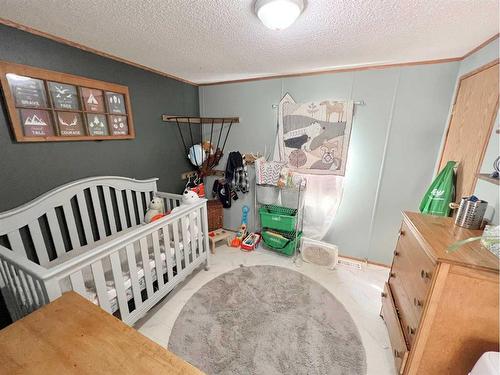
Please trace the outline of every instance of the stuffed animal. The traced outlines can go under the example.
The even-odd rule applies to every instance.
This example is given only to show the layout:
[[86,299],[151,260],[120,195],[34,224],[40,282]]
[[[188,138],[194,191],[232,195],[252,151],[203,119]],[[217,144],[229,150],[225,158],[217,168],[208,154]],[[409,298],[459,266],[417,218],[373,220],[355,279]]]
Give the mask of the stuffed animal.
[[162,199],[158,197],[154,197],[149,204],[149,207],[145,215],[144,220],[147,224],[162,217],[165,215],[163,200]]
[[[193,190],[185,189],[181,201],[181,205],[172,209],[171,213],[175,213],[177,211],[181,209],[186,205],[191,205],[197,203],[201,199],[196,192],[192,191]],[[188,241],[190,238],[190,234],[189,230],[190,228],[189,223],[189,219],[185,216],[182,220],[182,227],[186,230]],[[196,220],[197,216],[197,213],[193,213],[192,216],[193,220]],[[196,225],[194,225],[194,232],[198,234],[198,229]]]
[[214,153],[213,147],[211,142],[206,140],[202,142],[202,147],[206,154],[209,155],[213,155]]

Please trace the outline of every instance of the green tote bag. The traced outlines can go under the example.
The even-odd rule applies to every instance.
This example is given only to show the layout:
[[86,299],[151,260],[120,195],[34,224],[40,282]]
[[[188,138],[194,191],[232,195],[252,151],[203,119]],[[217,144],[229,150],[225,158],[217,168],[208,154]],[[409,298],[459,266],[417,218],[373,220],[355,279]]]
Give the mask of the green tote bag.
[[455,183],[454,168],[457,162],[453,161],[449,161],[443,169],[434,180],[425,194],[420,205],[420,211],[421,213],[439,216],[449,216],[450,210],[449,203],[454,199],[455,187]]

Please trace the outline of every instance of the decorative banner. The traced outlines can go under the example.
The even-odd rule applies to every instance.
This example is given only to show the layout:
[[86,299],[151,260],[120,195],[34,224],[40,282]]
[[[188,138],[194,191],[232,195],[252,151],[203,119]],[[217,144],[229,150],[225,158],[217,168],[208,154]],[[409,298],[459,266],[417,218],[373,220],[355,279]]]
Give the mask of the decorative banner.
[[128,131],[127,118],[126,116],[115,116],[111,115],[109,116],[110,122],[110,127],[112,136],[113,135],[128,135]]
[[48,82],[49,91],[52,99],[53,104],[55,109],[80,110],[80,105],[77,92],[77,88],[73,85],[65,84],[54,82]]
[[108,135],[108,128],[106,118],[104,115],[94,114],[87,114],[87,123],[88,127],[87,128],[89,132],[89,135],[94,136],[104,136]]
[[106,92],[106,98],[107,102],[108,110],[109,113],[120,114],[125,114],[126,112],[125,107],[124,96],[121,94],[119,94],[111,92]]
[[24,131],[25,136],[30,137],[43,137],[50,136],[54,135],[51,116],[49,112],[44,110],[28,109],[20,109],[20,116]]
[[83,122],[80,113],[70,112],[56,112],[56,116],[60,134],[62,136],[84,136],[86,135],[84,131]]
[[100,90],[83,87],[81,89],[82,100],[84,104],[86,111],[93,112],[103,113],[105,112],[103,92]]
[[279,104],[279,145],[280,159],[287,163],[289,167],[307,173],[316,173],[344,175],[352,124],[353,106],[353,101],[325,100],[320,102],[296,103],[290,95],[286,94]]
[[48,107],[46,97],[44,84],[42,80],[31,78],[10,73],[6,75],[15,101],[15,105],[18,107],[46,108]]

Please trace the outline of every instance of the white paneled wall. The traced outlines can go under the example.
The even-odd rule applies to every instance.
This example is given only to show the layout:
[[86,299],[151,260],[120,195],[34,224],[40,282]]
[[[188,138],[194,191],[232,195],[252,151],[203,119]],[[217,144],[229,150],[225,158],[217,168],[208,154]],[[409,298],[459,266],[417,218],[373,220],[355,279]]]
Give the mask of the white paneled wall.
[[[431,65],[338,73],[200,87],[200,111],[203,116],[224,116],[237,115],[241,117],[241,123],[234,126],[226,146],[227,155],[232,150],[262,152],[273,148],[276,131],[276,110],[271,106],[278,103],[284,93],[289,92],[297,102],[331,98],[364,100],[366,105],[356,106],[345,183],[344,196],[333,226],[325,239],[338,245],[342,254],[364,258],[390,264],[400,218],[400,211],[405,209],[416,210],[424,192],[432,179],[434,166],[447,117],[457,74],[459,62]],[[253,191],[233,203],[231,210],[225,210],[225,227],[237,228],[241,219],[241,205],[246,204],[253,207]],[[226,167],[224,159],[219,167]],[[210,179],[207,190],[212,188]]]

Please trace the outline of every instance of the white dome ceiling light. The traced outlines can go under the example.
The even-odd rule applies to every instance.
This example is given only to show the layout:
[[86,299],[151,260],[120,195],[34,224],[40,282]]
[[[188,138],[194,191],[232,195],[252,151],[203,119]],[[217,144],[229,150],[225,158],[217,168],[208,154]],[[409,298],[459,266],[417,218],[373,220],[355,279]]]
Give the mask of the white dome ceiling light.
[[267,28],[274,30],[282,30],[292,25],[304,9],[304,0],[257,0],[255,4],[255,11],[258,17]]

